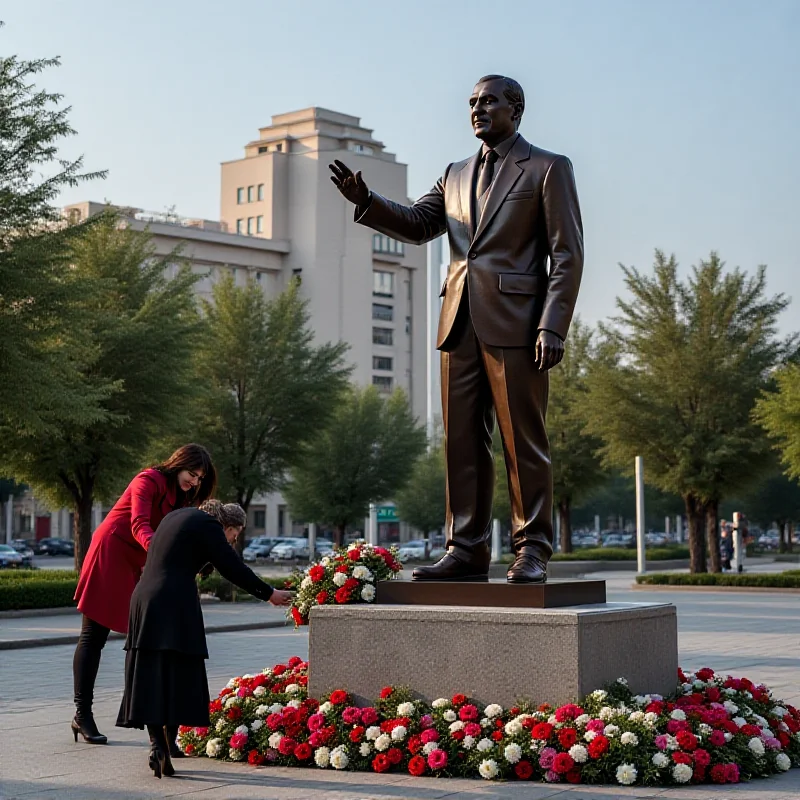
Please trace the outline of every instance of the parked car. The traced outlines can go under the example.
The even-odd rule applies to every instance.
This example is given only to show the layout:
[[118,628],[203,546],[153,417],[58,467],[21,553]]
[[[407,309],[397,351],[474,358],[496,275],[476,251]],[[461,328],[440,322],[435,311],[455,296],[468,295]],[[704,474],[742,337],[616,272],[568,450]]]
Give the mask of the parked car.
[[10,546],[23,557],[23,566],[28,567],[32,567],[33,565],[34,551],[27,540],[18,539],[10,541]]
[[425,554],[426,540],[422,539],[417,539],[401,544],[398,549],[398,556],[401,561],[416,560],[421,560],[425,558]]
[[259,558],[267,558],[270,554],[275,545],[283,540],[273,537],[259,537],[252,540],[243,551],[243,560],[251,562],[255,561]]
[[635,546],[635,537],[629,534],[619,533],[614,533],[607,536],[603,542],[602,547],[607,548],[623,548]]
[[23,556],[19,553],[10,545],[2,544],[0,547],[0,568],[19,568],[23,566]]
[[61,556],[74,556],[74,545],[72,541],[58,538],[45,538],[38,541],[40,555]]
[[767,550],[777,550],[780,543],[780,531],[773,529],[766,532],[756,539],[758,547]]
[[282,560],[288,560],[298,558],[308,558],[309,553],[308,540],[304,538],[293,538],[283,540],[274,546],[270,553],[270,558],[275,561]]
[[322,539],[324,540],[317,540],[315,546],[316,557],[332,556],[334,551],[332,542]]
[[653,532],[645,534],[645,539],[646,545],[651,546],[658,547],[666,545],[668,542],[668,538],[666,534],[662,532]]

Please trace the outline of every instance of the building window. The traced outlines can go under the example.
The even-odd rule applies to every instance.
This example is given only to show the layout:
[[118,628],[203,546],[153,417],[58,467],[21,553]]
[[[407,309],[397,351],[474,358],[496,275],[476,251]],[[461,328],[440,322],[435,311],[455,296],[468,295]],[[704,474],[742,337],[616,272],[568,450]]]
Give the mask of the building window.
[[372,378],[372,382],[380,391],[387,392],[391,392],[393,385],[393,378],[390,376],[382,376],[374,375]]
[[377,356],[373,356],[373,370],[392,371],[393,367],[393,360],[391,357]]
[[385,328],[373,327],[372,332],[372,336],[373,344],[393,346],[393,329]]
[[412,319],[409,315],[406,318],[405,332],[410,335],[412,331]]
[[245,193],[245,191],[243,187],[241,187],[237,189],[237,204],[242,204],[246,201],[244,199],[245,197],[244,191]]
[[351,143],[348,148],[352,152],[365,155],[372,155],[374,151],[372,147],[358,143]]
[[247,219],[247,233],[248,235],[252,235],[254,231],[254,217],[253,219],[252,217]]
[[236,230],[237,234],[241,234],[244,233],[244,220],[242,219],[237,219],[236,222]]
[[73,225],[78,224],[81,220],[81,213],[80,209],[76,208],[71,208],[68,213],[68,218],[69,224]]
[[269,149],[268,146],[259,146],[258,148],[258,152],[259,154],[268,152]]
[[263,223],[264,217],[259,215],[256,219],[256,227],[257,233],[263,233]]
[[259,270],[259,272],[256,272],[256,279],[259,284],[262,280],[262,274]]
[[374,281],[373,286],[373,294],[376,295],[392,297],[394,294],[394,274],[390,272],[375,270],[373,274]]
[[256,510],[254,513],[254,528],[261,530],[265,530],[266,524],[266,510]]
[[390,305],[372,303],[372,320],[393,321],[393,314],[394,308]]
[[404,244],[387,236],[380,234],[373,234],[373,252],[400,256],[404,255]]
[[264,197],[264,184],[259,184],[257,188],[257,197],[258,201],[263,201]]
[[254,201],[255,197],[255,187],[250,185],[247,189],[247,202],[250,203]]
[[282,143],[280,143],[276,145],[275,150],[278,152],[282,152],[283,148],[283,147]]

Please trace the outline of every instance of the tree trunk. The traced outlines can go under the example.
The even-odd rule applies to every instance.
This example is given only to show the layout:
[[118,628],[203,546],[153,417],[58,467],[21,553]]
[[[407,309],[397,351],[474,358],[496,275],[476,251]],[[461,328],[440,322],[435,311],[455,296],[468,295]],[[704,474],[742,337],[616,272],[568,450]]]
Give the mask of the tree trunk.
[[705,509],[703,504],[696,495],[690,493],[684,496],[688,533],[688,542],[690,553],[690,573],[701,573],[706,572],[705,539],[704,533]]
[[793,544],[792,542],[794,530],[794,523],[790,521],[786,524],[788,525],[787,542],[787,552],[792,554],[793,550]]
[[82,490],[79,496],[75,498],[74,507],[74,517],[73,528],[75,568],[79,573],[91,542],[92,534],[93,489]]
[[558,500],[558,510],[560,525],[560,542],[561,552],[566,553],[572,553],[572,543],[571,512],[569,499]]
[[346,525],[336,525],[334,531],[334,545],[338,547],[342,546],[344,542],[346,530]]
[[718,522],[718,515],[719,503],[715,500],[707,504],[705,513],[706,515],[706,541],[709,560],[709,571],[713,573],[721,573],[720,544]]

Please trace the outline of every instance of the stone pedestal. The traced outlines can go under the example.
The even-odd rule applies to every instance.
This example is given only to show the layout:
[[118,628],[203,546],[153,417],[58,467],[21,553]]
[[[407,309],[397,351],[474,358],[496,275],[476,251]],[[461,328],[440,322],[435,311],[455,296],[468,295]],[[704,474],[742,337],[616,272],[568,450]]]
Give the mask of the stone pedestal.
[[623,676],[633,692],[667,694],[676,688],[678,663],[676,608],[669,604],[627,603],[605,603],[564,608],[464,608],[412,605],[377,605],[319,606],[311,610],[309,645],[309,692],[314,698],[338,688],[351,692],[359,705],[373,704],[383,686],[392,684],[406,686],[427,701],[461,692],[482,703],[496,702],[508,706],[519,700],[557,704],[573,701]]

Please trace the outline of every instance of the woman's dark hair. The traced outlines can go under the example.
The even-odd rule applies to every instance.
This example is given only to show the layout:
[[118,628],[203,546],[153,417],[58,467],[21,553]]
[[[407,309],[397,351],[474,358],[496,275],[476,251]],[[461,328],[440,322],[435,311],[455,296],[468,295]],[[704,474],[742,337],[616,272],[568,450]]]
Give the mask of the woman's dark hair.
[[233,527],[243,529],[246,527],[247,518],[246,514],[241,506],[235,503],[224,504],[220,501],[215,499],[210,499],[201,504],[200,510],[204,511],[214,517],[222,524],[223,528]]
[[190,443],[179,448],[164,462],[153,467],[166,476],[173,485],[177,485],[177,474],[183,470],[195,472],[202,471],[203,476],[197,487],[186,493],[187,504],[198,506],[210,497],[216,489],[217,477],[215,468],[209,452],[202,446],[198,444]]

